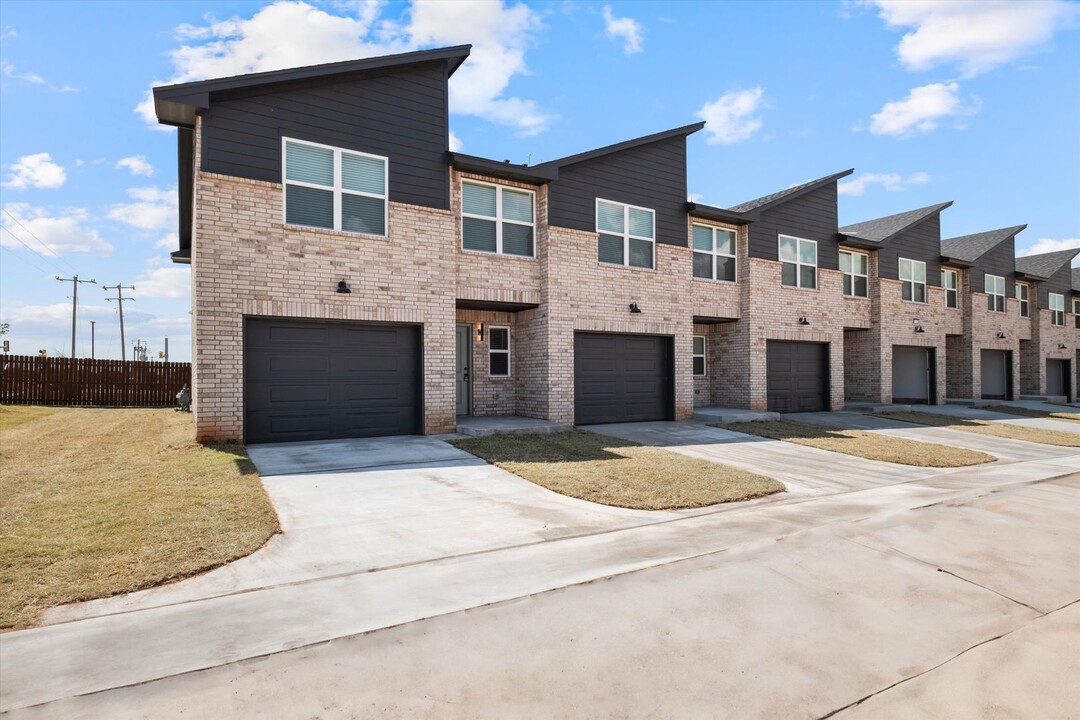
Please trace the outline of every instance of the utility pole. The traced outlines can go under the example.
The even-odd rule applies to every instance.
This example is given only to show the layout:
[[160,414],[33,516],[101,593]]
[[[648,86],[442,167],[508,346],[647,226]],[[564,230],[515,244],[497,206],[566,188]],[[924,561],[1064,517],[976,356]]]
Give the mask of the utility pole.
[[164,362],[169,362],[169,346],[168,337],[164,337]]
[[72,327],[71,348],[70,357],[76,358],[76,326],[77,304],[77,291],[79,283],[96,284],[96,280],[80,280],[77,274],[70,278],[62,278],[59,276],[55,276],[56,280],[64,282],[73,282],[73,290]]
[[91,359],[95,359],[95,339],[96,321],[90,321],[91,327]]
[[120,326],[120,336],[122,355],[122,360],[126,360],[126,348],[124,336],[123,302],[128,301],[135,301],[135,299],[130,297],[125,298],[122,294],[122,289],[134,290],[134,286],[123,286],[119,284],[116,286],[103,286],[103,290],[111,290],[115,289],[117,292],[117,298],[106,298],[110,301],[117,301],[118,303]]

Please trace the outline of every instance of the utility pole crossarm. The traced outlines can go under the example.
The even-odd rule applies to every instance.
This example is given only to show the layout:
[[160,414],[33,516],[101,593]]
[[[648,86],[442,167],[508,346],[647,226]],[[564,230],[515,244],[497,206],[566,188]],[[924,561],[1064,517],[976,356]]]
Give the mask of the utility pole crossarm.
[[73,303],[72,312],[72,333],[70,354],[71,358],[75,358],[76,354],[76,328],[77,306],[77,292],[79,283],[96,284],[96,280],[81,280],[77,274],[70,278],[63,278],[59,276],[55,276],[56,280],[64,282],[73,282],[73,294],[72,299]]
[[124,297],[122,293],[124,289],[135,290],[134,286],[125,286],[119,284],[115,286],[103,286],[103,290],[117,290],[117,298],[106,298],[110,301],[117,301],[118,305],[120,325],[120,336],[122,356],[122,360],[126,360],[126,348],[124,334],[123,302],[128,301],[136,301],[131,297]]

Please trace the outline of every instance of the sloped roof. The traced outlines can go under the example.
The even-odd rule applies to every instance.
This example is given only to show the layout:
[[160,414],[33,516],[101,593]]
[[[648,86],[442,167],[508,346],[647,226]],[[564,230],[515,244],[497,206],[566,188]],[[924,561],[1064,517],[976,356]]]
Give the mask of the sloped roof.
[[729,210],[734,212],[743,213],[762,209],[791,200],[801,195],[828,184],[853,173],[855,169],[849,169],[844,171],[827,176],[798,185],[727,208]]
[[943,256],[949,258],[966,262],[973,262],[1002,242],[1014,236],[1026,228],[1026,224],[1003,228],[946,239],[941,241],[941,251]]
[[883,243],[903,231],[953,205],[951,201],[862,222],[846,226],[839,229],[840,234],[876,243]]
[[1076,255],[1080,253],[1080,249],[1065,250],[1016,258],[1016,271],[1030,277],[1048,279],[1070,262]]
[[557,168],[575,164],[625,150],[681,136],[686,136],[696,132],[705,126],[704,121],[633,139],[549,161],[533,166],[534,170],[541,168]]

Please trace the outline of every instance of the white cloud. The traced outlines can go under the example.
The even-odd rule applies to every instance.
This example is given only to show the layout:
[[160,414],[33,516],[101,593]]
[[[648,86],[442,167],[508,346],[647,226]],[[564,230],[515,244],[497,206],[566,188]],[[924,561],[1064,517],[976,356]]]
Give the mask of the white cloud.
[[701,203],[704,199],[703,194],[697,193],[692,193],[688,195],[688,201],[694,203]]
[[[0,61],[0,71],[7,77],[46,87],[49,90],[56,92],[77,92],[78,89],[68,85],[57,86],[50,83],[43,77],[33,72],[18,72],[15,65],[7,61]],[[14,31],[11,31],[11,36],[14,36]],[[9,36],[5,33],[4,38]]]
[[68,208],[55,215],[43,208],[37,208],[25,203],[13,203],[4,206],[3,223],[8,232],[0,233],[0,245],[13,249],[23,246],[8,233],[13,234],[41,255],[54,256],[65,253],[84,253],[109,257],[114,251],[113,246],[102,238],[96,230],[84,226],[90,216],[84,208]]
[[622,39],[624,50],[628,56],[642,51],[643,47],[643,28],[637,20],[629,17],[615,18],[610,5],[605,5],[602,9],[602,13],[605,24],[605,32],[608,37],[615,40]]
[[[26,326],[32,325],[33,329],[53,327],[65,327],[70,328],[72,307],[70,302],[59,302],[46,305],[16,305],[5,309],[5,322],[10,322],[20,330],[31,330]],[[115,314],[115,308],[104,305],[79,304],[79,320],[99,320],[109,318]]]
[[[251,18],[209,19],[207,26],[178,26],[177,37],[183,45],[168,53],[175,72],[168,82],[174,83],[361,58],[438,46],[470,43],[474,46],[469,60],[455,73],[450,83],[450,108],[453,113],[471,115],[515,128],[520,135],[532,135],[546,130],[553,119],[533,101],[503,96],[512,78],[526,73],[525,52],[540,24],[540,14],[521,3],[511,6],[487,0],[460,0],[456,2],[414,0],[403,24],[378,19],[384,3],[368,0],[359,4],[353,15],[335,15],[299,0],[280,0],[258,10]],[[151,91],[147,91],[135,111],[157,128],[156,122]]]
[[55,189],[61,187],[66,181],[66,173],[63,167],[53,162],[49,153],[39,153],[20,157],[16,162],[9,166],[7,180],[1,185],[14,189],[26,189],[30,188],[49,189]]
[[453,152],[458,152],[464,149],[464,144],[458,136],[454,132],[450,131],[449,134],[449,150]]
[[977,2],[970,0],[918,1],[909,0],[868,0],[864,3],[879,8],[879,16],[891,29],[913,28],[902,37],[896,49],[900,62],[910,70],[925,70],[944,63],[955,63],[967,78],[1034,52],[1049,42],[1056,31],[1069,26],[1080,16],[1080,6],[1061,0],[998,0]]
[[127,169],[131,174],[136,175],[149,176],[153,174],[154,168],[148,160],[145,155],[135,155],[123,158],[116,163],[115,169]]
[[1067,238],[1058,240],[1047,238],[1041,238],[1028,247],[1017,251],[1017,256],[1026,256],[1059,251],[1080,248],[1080,238]]
[[706,121],[706,131],[709,144],[733,144],[750,138],[763,124],[758,112],[763,105],[764,91],[760,86],[749,90],[728,92],[713,102],[705,104],[695,115]]
[[131,188],[127,192],[136,202],[115,205],[108,212],[109,219],[127,224],[142,230],[161,230],[176,224],[178,209],[178,195],[175,187],[164,189],[154,187]]
[[161,248],[169,250],[176,250],[179,246],[179,237],[176,232],[165,235],[154,244],[154,248]]
[[879,135],[889,135],[895,137],[905,137],[934,130],[942,120],[951,116],[959,116],[977,113],[980,108],[978,100],[974,98],[966,105],[959,96],[959,85],[954,82],[949,83],[935,83],[919,87],[913,88],[905,99],[886,103],[880,111],[871,117],[870,132]]
[[149,270],[132,283],[136,289],[133,293],[139,297],[149,297],[179,299],[190,297],[191,269],[184,267],[164,267]]
[[850,196],[862,196],[868,188],[875,185],[881,185],[883,189],[889,192],[895,192],[900,191],[911,185],[921,185],[930,182],[930,176],[924,172],[917,172],[905,177],[898,173],[867,173],[861,174],[849,180],[838,183],[837,190],[839,195]]

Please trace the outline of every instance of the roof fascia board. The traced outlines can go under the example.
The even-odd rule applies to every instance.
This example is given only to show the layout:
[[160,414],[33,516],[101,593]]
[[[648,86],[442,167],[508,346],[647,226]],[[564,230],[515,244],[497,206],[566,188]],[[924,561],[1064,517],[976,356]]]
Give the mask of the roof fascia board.
[[482,175],[486,175],[531,184],[541,185],[558,179],[558,167],[545,168],[520,165],[454,152],[448,152],[449,163],[458,170]]
[[633,139],[553,160],[535,166],[535,168],[556,167],[556,168],[576,164],[611,154],[681,136],[687,136],[701,130],[705,125],[704,121]]
[[854,173],[854,167],[844,171],[828,176],[822,178],[793,193],[777,198],[754,209],[758,213],[786,203],[827,185]]

